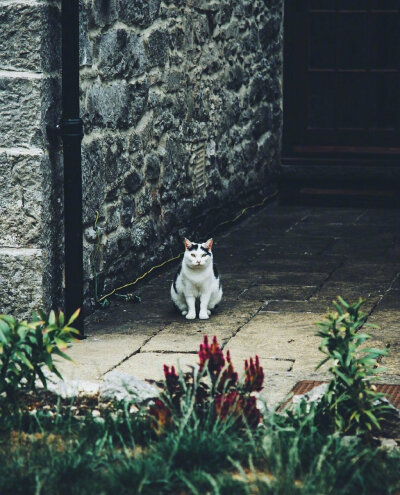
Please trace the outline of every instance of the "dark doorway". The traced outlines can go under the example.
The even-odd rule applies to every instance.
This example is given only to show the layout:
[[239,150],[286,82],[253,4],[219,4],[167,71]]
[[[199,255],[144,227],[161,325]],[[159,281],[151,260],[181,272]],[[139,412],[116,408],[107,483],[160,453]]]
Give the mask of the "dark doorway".
[[375,171],[372,177],[375,184],[377,176],[385,182],[385,173],[379,175],[376,171],[400,166],[400,0],[286,0],[285,5],[284,89],[284,124],[282,164],[292,170],[296,167],[313,167],[313,179],[318,182],[318,169],[322,180],[329,175],[329,167],[341,167],[341,176],[346,178],[345,167],[349,170],[348,179],[366,179],[368,174],[356,177],[350,172],[356,165],[361,171],[371,166]]

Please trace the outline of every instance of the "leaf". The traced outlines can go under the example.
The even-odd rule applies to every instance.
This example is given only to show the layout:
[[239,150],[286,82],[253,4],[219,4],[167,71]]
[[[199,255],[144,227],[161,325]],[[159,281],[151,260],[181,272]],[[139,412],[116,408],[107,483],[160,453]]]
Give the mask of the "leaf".
[[322,366],[328,361],[329,361],[330,357],[329,356],[327,357],[320,362],[315,369],[316,370],[317,370]]
[[338,296],[338,300],[342,305],[345,309],[349,308],[350,305],[340,296]]
[[333,304],[335,308],[339,314],[339,315],[343,315],[344,313],[342,307],[335,301],[334,300]]
[[338,370],[336,370],[336,373],[350,388],[354,382],[355,381],[351,378],[346,376],[341,372]]
[[16,353],[15,351],[15,355],[19,357],[19,358],[29,369],[33,370],[34,368],[33,364],[29,361],[23,352],[21,352],[17,351]]
[[68,327],[77,319],[80,313],[81,309],[82,308],[78,308],[73,314],[70,318],[67,324]]
[[39,320],[40,320],[39,315],[35,310],[32,313],[32,321],[35,322]]
[[0,319],[0,329],[4,331],[4,332],[8,332],[10,331],[10,327],[8,323],[2,319]]
[[71,357],[63,352],[58,348],[56,347],[55,349],[54,347],[53,354],[59,355],[58,356],[62,357],[67,360],[73,362],[75,362]]
[[78,335],[80,334],[80,331],[72,327],[67,327],[67,326],[62,329],[63,334],[65,332],[66,332]]
[[54,340],[56,344],[59,349],[67,349],[68,345],[66,345],[69,343],[57,337],[55,337]]
[[367,349],[363,349],[363,351],[369,353],[369,354],[373,354],[377,357],[382,356],[384,356],[388,354],[388,349],[369,348],[365,348]]
[[353,421],[351,420],[356,419],[358,421],[360,417],[359,413],[356,409],[351,415],[349,419],[349,421]]
[[56,374],[56,376],[58,376],[62,381],[63,379],[63,378],[61,374],[54,364],[53,362],[52,372]]
[[51,310],[51,311],[49,315],[48,321],[50,325],[56,325],[56,316],[54,310]]
[[38,368],[37,366],[36,371],[44,387],[47,388],[47,381],[45,376],[39,366]]
[[364,410],[365,414],[369,417],[374,425],[375,425],[380,431],[381,427],[377,419],[374,415],[370,410]]
[[44,311],[39,309],[38,312],[38,314],[40,318],[40,320],[45,321],[47,320],[46,314],[43,312]]
[[65,319],[64,313],[60,310],[59,313],[58,318],[59,326],[60,328],[64,327]]
[[[7,344],[9,341],[9,337],[7,337],[7,333],[9,334],[10,329],[9,329],[8,325],[4,322],[2,322],[0,321],[0,342],[4,343],[2,344]],[[1,325],[2,323],[4,326]]]
[[53,331],[58,330],[58,326],[56,324],[53,324],[46,326],[43,331],[43,333],[55,332]]
[[29,328],[27,328],[21,324],[22,325],[19,325],[17,329],[17,333],[20,338],[22,341],[25,340],[29,332]]
[[53,366],[53,362],[50,352],[49,354],[45,354],[43,355],[43,359],[45,363],[50,370],[52,370]]

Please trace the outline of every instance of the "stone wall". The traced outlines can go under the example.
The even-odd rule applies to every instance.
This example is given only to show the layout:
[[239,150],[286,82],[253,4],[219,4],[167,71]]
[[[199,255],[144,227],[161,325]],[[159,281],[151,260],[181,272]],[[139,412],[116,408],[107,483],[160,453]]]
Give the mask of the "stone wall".
[[[81,0],[81,69],[82,87],[81,102],[85,131],[83,143],[83,171],[86,291],[88,305],[92,307],[95,299],[94,274],[98,274],[98,297],[116,286],[130,281],[156,261],[161,261],[182,250],[181,238],[185,235],[194,239],[211,234],[217,222],[233,216],[243,204],[251,204],[273,187],[274,176],[278,167],[281,120],[281,76],[282,0]],[[98,212],[97,233],[93,227]]]
[[[183,235],[196,239],[214,234],[216,224],[235,215],[242,205],[255,202],[272,188],[278,165],[281,118],[281,74],[282,0],[81,0],[81,106],[85,129],[83,144],[84,242],[87,307],[94,308],[96,272],[99,296],[132,279],[154,264],[180,251]],[[45,127],[54,127],[60,120],[60,2],[56,0],[0,0],[0,311],[27,316],[34,307],[62,306],[63,231],[62,226],[62,168],[60,144],[49,146]],[[98,213],[97,233],[93,227]]]
[[60,189],[60,170],[58,153],[49,149],[46,134],[46,126],[55,124],[59,116],[59,71],[60,67],[59,12],[56,2],[44,1],[0,0],[0,233],[0,311],[26,316],[37,306],[49,307],[60,302],[61,266],[57,253],[60,239],[59,205]]

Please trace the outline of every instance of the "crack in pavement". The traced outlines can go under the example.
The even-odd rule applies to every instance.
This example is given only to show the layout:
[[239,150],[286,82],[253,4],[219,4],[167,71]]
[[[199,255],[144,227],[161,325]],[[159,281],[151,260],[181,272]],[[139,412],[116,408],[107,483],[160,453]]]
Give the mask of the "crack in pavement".
[[230,341],[232,339],[239,333],[242,328],[246,325],[263,309],[268,303],[264,304],[257,309],[247,320],[234,331],[233,331],[231,336],[223,343],[221,345],[221,349],[224,349],[226,346]]
[[141,346],[136,350],[125,357],[116,364],[111,367],[100,376],[103,376],[109,372],[112,371],[128,360],[132,357],[140,353],[141,353],[141,349],[153,338],[157,336],[157,335],[168,327],[171,323],[168,323],[152,335],[145,339]]
[[310,301],[310,299],[318,294],[322,289],[326,283],[330,281],[333,276],[334,273],[339,269],[345,265],[344,261],[342,260],[339,265],[335,267],[329,272],[327,276],[317,287],[314,293],[309,296],[309,297],[305,300]]
[[162,354],[186,354],[191,355],[189,354],[197,355],[198,353],[198,351],[189,351],[181,350],[177,351],[173,350],[165,350],[159,349],[161,350],[153,350],[145,351],[147,350],[141,351],[139,352],[142,354],[153,354],[151,353],[157,354],[155,353]]
[[367,322],[369,318],[382,301],[386,295],[390,292],[400,276],[400,272],[397,272],[387,288],[373,305],[370,310],[367,314],[366,322],[365,323]]

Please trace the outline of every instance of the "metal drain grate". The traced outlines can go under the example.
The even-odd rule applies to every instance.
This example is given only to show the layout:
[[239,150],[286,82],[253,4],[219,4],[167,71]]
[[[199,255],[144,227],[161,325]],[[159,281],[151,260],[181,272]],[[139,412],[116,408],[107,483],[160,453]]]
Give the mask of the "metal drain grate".
[[[400,385],[394,384],[390,384],[378,383],[380,384],[375,384],[379,393],[385,393],[388,399],[396,408],[400,409]],[[302,395],[309,392],[314,388],[319,385],[327,382],[320,381],[304,380],[297,383],[293,388],[291,392],[293,395]],[[278,410],[282,410],[292,400],[289,400],[282,405]]]

